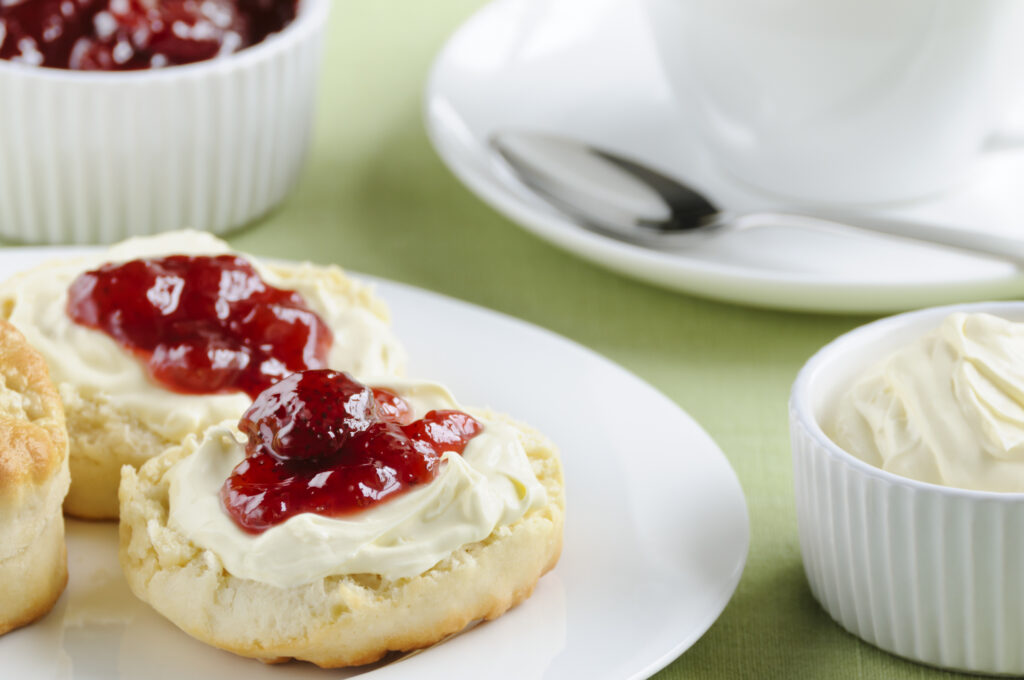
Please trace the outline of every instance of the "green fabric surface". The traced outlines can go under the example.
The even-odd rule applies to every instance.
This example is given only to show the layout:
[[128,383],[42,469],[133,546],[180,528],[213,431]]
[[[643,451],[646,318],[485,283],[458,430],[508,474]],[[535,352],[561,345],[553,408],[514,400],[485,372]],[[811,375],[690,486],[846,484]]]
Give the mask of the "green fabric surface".
[[695,418],[721,446],[737,473],[748,500],[752,540],[744,575],[729,606],[702,639],[655,677],[667,679],[688,678],[924,678],[956,676],[910,663],[877,650],[839,629],[813,600],[803,574],[797,535],[786,408],[789,388],[801,364],[825,342],[868,319],[794,314],[731,306],[668,292],[623,278],[549,246],[489,209],[448,172],[429,145],[421,122],[422,93],[431,62],[447,38],[483,0],[337,0],[332,16],[312,151],[300,185],[278,211],[229,238],[236,248],[263,255],[328,262],[447,294],[527,320],[586,345],[656,386]]
[[279,257],[313,259],[423,287],[504,312],[558,332],[609,357],[660,389],[701,423],[722,448],[738,474],[747,498],[751,523],[751,546],[744,575],[729,606],[704,637],[656,678],[833,678],[838,679],[955,677],[881,652],[839,629],[813,600],[803,574],[797,536],[786,408],[790,386],[801,364],[825,342],[868,319],[794,314],[730,306],[660,290],[600,269],[544,243],[489,209],[448,172],[429,145],[421,120],[422,94],[431,62],[449,35],[484,2],[480,0],[367,0],[337,1],[332,17],[312,154],[299,188],[273,216],[230,238],[237,248]]

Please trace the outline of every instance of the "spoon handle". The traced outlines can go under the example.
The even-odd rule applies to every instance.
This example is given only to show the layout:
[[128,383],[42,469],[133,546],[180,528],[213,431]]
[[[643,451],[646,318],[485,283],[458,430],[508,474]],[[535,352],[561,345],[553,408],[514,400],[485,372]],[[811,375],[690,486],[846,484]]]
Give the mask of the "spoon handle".
[[779,217],[791,216],[803,219],[822,220],[838,225],[946,246],[991,256],[1024,267],[1024,237],[1008,237],[966,229],[918,222],[880,215],[875,215],[830,208],[816,209],[812,211],[802,212],[771,213]]

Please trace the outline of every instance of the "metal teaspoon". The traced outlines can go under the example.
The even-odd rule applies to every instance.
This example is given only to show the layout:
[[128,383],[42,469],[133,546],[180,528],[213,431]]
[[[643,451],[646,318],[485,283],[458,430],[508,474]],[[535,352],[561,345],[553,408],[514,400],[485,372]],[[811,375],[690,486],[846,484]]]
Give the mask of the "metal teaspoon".
[[489,142],[515,177],[536,195],[583,227],[626,242],[653,248],[684,247],[698,239],[725,230],[745,229],[767,221],[792,220],[816,222],[835,227],[850,227],[979,253],[1024,266],[1024,240],[906,220],[840,208],[816,207],[806,210],[736,213],[721,210],[696,190],[652,168],[614,153],[560,136],[517,131],[495,133]]

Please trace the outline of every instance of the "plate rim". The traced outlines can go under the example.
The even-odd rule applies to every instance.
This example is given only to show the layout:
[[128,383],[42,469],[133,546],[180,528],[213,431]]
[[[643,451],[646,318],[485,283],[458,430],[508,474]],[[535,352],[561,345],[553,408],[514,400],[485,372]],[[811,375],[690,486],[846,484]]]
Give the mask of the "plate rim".
[[744,541],[740,551],[741,555],[729,577],[720,590],[719,602],[703,624],[695,627],[692,633],[658,658],[651,661],[646,667],[629,677],[633,679],[648,678],[668,666],[699,641],[721,616],[735,593],[746,567],[750,549],[750,516],[746,496],[734,467],[713,437],[695,418],[658,388],[618,363],[582,344],[557,332],[507,313],[482,306],[456,297],[403,282],[345,269],[348,274],[375,285],[382,284],[414,294],[426,294],[477,314],[493,317],[504,323],[510,323],[529,332],[543,336],[547,342],[555,342],[602,365],[604,369],[614,371],[639,384],[676,413],[688,426],[698,431],[714,449],[718,461],[724,465],[731,481],[735,486],[742,509]]

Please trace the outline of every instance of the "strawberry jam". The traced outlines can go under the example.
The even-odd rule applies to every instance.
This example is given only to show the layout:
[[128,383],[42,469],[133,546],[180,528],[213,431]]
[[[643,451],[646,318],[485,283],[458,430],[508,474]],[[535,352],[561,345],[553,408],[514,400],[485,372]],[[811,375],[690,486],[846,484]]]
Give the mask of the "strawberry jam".
[[282,377],[295,371],[324,367],[332,342],[331,331],[296,292],[278,289],[265,283],[247,260],[234,255],[203,256],[173,256],[110,264],[79,275],[69,289],[67,312],[73,322],[102,331],[145,362],[151,378],[172,391],[195,394],[245,392],[253,398]]
[[416,421],[408,404],[392,392],[360,384],[347,374],[324,369],[292,374],[261,393],[239,422],[239,429],[248,437],[245,460],[239,464],[221,488],[221,502],[238,526],[251,533],[259,533],[304,511],[334,517],[349,515],[433,480],[437,476],[442,453],[449,451],[459,454],[483,426],[466,413],[450,410],[432,410]]
[[40,66],[79,70],[135,70],[193,63],[231,53],[260,42],[269,35],[282,29],[296,17],[298,0],[0,0],[0,58]]

